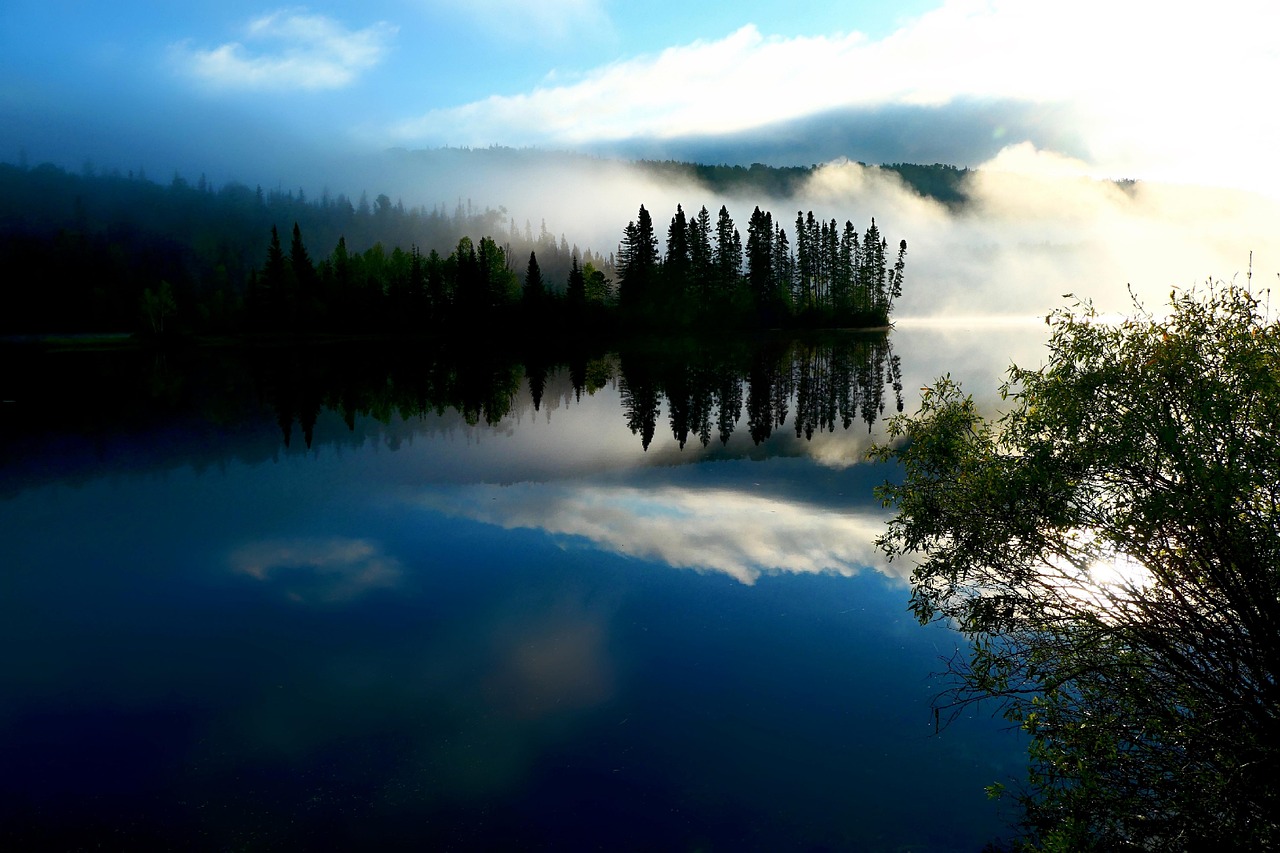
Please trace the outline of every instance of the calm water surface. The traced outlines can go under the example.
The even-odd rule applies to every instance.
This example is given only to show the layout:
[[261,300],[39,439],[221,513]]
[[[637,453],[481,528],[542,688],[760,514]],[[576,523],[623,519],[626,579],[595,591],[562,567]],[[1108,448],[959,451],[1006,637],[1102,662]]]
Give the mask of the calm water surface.
[[[884,564],[872,543],[887,516],[870,491],[894,471],[860,460],[883,423],[850,401],[825,422],[811,384],[769,373],[778,359],[746,357],[736,419],[731,382],[700,356],[684,371],[626,352],[582,364],[499,368],[482,392],[416,385],[418,404],[316,369],[310,358],[222,374],[203,356],[175,359],[66,356],[46,378],[5,388],[0,472],[0,841],[25,847],[276,849],[404,847],[422,849],[978,850],[1005,829],[983,786],[1022,774],[1022,743],[998,721],[979,715],[935,735],[929,701],[939,685],[930,676],[958,641],[944,626],[919,627],[906,611],[908,566]],[[910,411],[930,377],[951,370],[988,402],[1009,359],[1036,363],[1041,333],[1033,327],[944,329],[902,323],[890,338],[899,371],[851,373],[820,358],[815,377],[837,389],[873,377],[887,416],[896,410],[894,378]],[[811,439],[794,424],[819,411]]]

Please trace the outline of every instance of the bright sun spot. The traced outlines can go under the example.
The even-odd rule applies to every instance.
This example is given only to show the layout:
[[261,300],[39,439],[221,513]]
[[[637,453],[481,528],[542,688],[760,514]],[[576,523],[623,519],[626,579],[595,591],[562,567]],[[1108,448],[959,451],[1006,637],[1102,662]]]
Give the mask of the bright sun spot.
[[1153,579],[1149,570],[1141,563],[1129,555],[1122,553],[1112,553],[1092,563],[1089,572],[1090,579],[1100,587],[1139,590],[1149,585]]

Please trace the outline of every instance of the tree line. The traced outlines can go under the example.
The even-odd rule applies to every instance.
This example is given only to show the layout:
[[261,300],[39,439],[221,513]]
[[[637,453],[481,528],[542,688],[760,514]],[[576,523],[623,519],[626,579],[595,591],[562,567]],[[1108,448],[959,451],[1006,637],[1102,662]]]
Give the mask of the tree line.
[[[570,253],[570,269],[560,282],[545,277],[535,249],[530,251],[522,276],[515,269],[511,249],[490,237],[462,237],[449,255],[397,247],[389,253],[378,243],[361,253],[349,251],[344,236],[318,264],[313,261],[295,221],[287,253],[274,225],[262,267],[250,273],[245,301],[246,329],[256,333],[439,333],[478,328],[519,328],[571,332],[621,327],[654,330],[769,328],[783,326],[886,326],[894,299],[901,293],[906,247],[902,240],[894,266],[888,266],[888,245],[873,220],[861,237],[849,220],[844,227],[797,213],[797,250],[792,253],[785,229],[775,226],[771,214],[754,208],[745,243],[724,206],[713,229],[706,206],[691,220],[679,205],[667,231],[665,253],[659,254],[651,217],[642,204],[637,221],[628,222],[617,255],[598,267],[596,258],[580,263],[576,246]],[[155,313],[177,309],[167,293],[145,291],[143,304],[153,331],[164,326]]]
[[[395,247],[435,249],[447,255],[465,235],[489,235],[515,257],[535,251],[546,276],[562,282],[569,272],[575,248],[563,234],[552,234],[544,222],[516,222],[504,208],[479,207],[462,198],[450,205],[409,207],[387,195],[308,194],[300,189],[254,187],[233,181],[217,187],[203,175],[192,181],[176,173],[169,182],[155,182],[142,169],[102,171],[88,163],[79,173],[48,164],[31,167],[0,163],[0,268],[6,272],[0,290],[0,334],[150,330],[161,315],[167,333],[236,334],[252,327],[247,301],[251,276],[262,271],[273,225],[281,228],[287,242],[291,223],[297,223],[311,246],[334,247],[341,237],[352,254],[381,253],[389,262]],[[578,249],[579,263],[605,268],[609,261],[586,248]]]
[[890,249],[873,218],[861,237],[851,221],[817,220],[812,211],[796,213],[794,251],[785,228],[757,205],[749,218],[745,243],[726,207],[722,205],[714,225],[705,205],[690,219],[679,204],[666,231],[665,253],[660,255],[652,217],[642,204],[637,219],[627,224],[616,259],[620,305],[624,318],[642,325],[732,325],[745,326],[874,327],[888,325],[894,301],[901,294],[907,243],[901,240],[893,266],[889,266]]
[[287,252],[274,225],[262,267],[250,272],[245,299],[246,331],[277,335],[332,333],[443,335],[484,327],[495,329],[523,326],[540,334],[547,331],[544,322],[564,321],[581,326],[603,310],[609,299],[609,283],[593,255],[581,264],[576,247],[570,251],[570,269],[561,292],[552,291],[544,281],[533,250],[522,283],[511,262],[512,250],[490,237],[461,237],[447,256],[433,249],[424,254],[415,246],[386,251],[380,242],[361,252],[351,251],[341,235],[331,253],[316,263],[305,245],[298,223],[294,224]]
[[[203,177],[193,183],[176,174],[167,187],[150,181],[142,172],[100,174],[89,165],[77,175],[46,164],[32,169],[0,164],[0,267],[14,273],[0,292],[0,333],[132,330],[153,338],[183,335],[431,334],[481,328],[603,334],[615,329],[676,330],[811,326],[875,326],[887,324],[893,300],[901,292],[905,241],[890,268],[888,246],[874,223],[861,235],[851,226],[797,215],[794,251],[785,229],[757,206],[749,219],[745,243],[725,206],[714,224],[706,207],[689,219],[678,205],[661,252],[647,209],[625,227],[617,251],[603,256],[526,221],[522,229],[502,208],[408,208],[383,193],[372,200],[264,189],[231,183],[217,189]],[[333,247],[314,261],[308,245]]]

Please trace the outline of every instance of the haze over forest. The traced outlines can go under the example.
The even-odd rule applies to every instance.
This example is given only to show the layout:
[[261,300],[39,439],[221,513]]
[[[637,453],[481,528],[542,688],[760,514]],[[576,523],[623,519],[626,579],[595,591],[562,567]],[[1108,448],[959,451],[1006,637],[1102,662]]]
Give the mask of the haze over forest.
[[[1280,119],[1261,106],[1280,65],[1270,34],[1278,14],[1269,3],[1232,0],[1215,6],[1212,17],[1178,9],[1151,14],[1146,3],[917,2],[905,4],[735,4],[730,11],[578,0],[532,3],[515,0],[380,0],[355,9],[330,2],[290,8],[238,1],[163,9],[133,1],[95,9],[14,0],[0,14],[0,161],[29,166],[50,162],[75,173],[141,172],[166,185],[172,176],[308,195],[387,196],[407,206],[501,208],[505,217],[607,255],[643,203],[661,226],[675,209],[728,206],[742,225],[754,205],[771,208],[785,226],[799,209],[861,226],[874,216],[884,234],[909,241],[912,255],[897,317],[1045,313],[1073,292],[1113,311],[1128,306],[1127,285],[1156,307],[1171,287],[1247,274],[1252,252],[1253,280],[1271,286],[1280,270],[1280,175],[1272,164]],[[814,167],[784,186],[736,188],[688,181],[633,161]],[[965,168],[962,206],[912,192],[895,172],[860,164],[943,163]]]

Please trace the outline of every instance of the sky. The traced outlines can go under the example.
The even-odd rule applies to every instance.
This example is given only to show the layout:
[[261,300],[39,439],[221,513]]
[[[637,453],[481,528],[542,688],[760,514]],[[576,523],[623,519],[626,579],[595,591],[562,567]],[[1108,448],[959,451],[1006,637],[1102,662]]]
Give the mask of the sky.
[[[606,0],[377,0],[281,5],[268,0],[74,2],[70,0],[6,0],[0,4],[0,161],[145,171],[154,179],[205,174],[213,181],[378,193],[424,205],[465,195],[567,231],[607,221],[611,230],[574,240],[600,247],[650,193],[632,184],[603,189],[598,172],[575,184],[543,175],[525,188],[483,186],[482,177],[376,173],[394,187],[371,186],[362,165],[395,149],[508,146],[622,159],[684,159],[715,163],[789,165],[834,164],[807,195],[829,201],[870,193],[905,227],[938,225],[937,215],[841,169],[843,163],[939,162],[988,170],[982,207],[1026,245],[1061,242],[1063,232],[1089,222],[1086,238],[1138,236],[1146,254],[1102,270],[1124,281],[1142,260],[1183,263],[1187,277],[1238,272],[1254,248],[1265,265],[1271,251],[1252,235],[1280,233],[1280,216],[1257,213],[1258,202],[1280,203],[1280,120],[1272,90],[1280,75],[1279,9],[1272,0],[1220,0],[1209,6],[1116,0],[949,0],[691,3]],[[1154,188],[1141,204],[1067,194],[1061,216],[1038,231],[1025,224],[1051,215],[1043,178],[1138,178]],[[549,179],[579,194],[574,204],[539,212]],[[1196,253],[1169,256],[1170,241],[1185,241],[1199,226],[1220,236],[1192,239]],[[946,240],[976,239],[969,224],[949,218]],[[1017,192],[1000,183],[1008,173],[1030,176]],[[1154,228],[1172,208],[1176,230]],[[1204,189],[1249,195],[1199,198]],[[1033,274],[1044,275],[1056,262],[1051,254]],[[606,193],[616,206],[581,199]],[[1247,212],[1248,238],[1234,239]],[[1168,199],[1171,185],[1192,193]]]
[[277,5],[268,0],[202,2],[6,0],[0,10],[0,156],[129,167],[133,164],[246,172],[241,179],[270,180],[269,166],[309,152],[490,145],[580,150],[622,156],[689,156],[731,162],[807,165],[843,156],[867,162],[944,162],[973,167],[1023,140],[1078,160],[1098,174],[1280,190],[1271,159],[1280,128],[1268,94],[1280,71],[1274,28],[1280,17],[1272,2],[1225,0],[1209,8],[1117,0],[835,2],[634,3],[609,0],[372,0],[358,4]]

